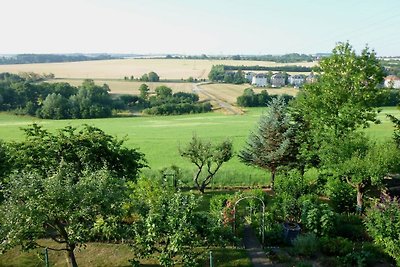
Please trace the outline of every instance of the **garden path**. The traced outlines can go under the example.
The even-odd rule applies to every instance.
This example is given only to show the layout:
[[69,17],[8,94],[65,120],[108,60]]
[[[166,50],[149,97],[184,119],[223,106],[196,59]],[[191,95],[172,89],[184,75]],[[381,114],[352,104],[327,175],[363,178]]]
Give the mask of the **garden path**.
[[272,262],[266,255],[261,245],[253,231],[253,230],[250,225],[245,225],[244,232],[243,242],[246,250],[253,265],[253,267],[257,267],[274,266]]

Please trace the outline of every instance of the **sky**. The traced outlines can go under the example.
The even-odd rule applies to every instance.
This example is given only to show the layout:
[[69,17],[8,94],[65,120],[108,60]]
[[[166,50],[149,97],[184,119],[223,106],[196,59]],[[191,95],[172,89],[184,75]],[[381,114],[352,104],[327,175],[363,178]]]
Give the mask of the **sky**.
[[330,52],[338,42],[348,41],[358,51],[367,45],[376,51],[379,56],[400,56],[400,0],[219,0],[0,0],[2,12],[0,18],[1,31],[0,46],[0,54],[35,53],[123,53],[146,54],[192,54],[225,55],[242,54],[251,55],[297,53],[313,54]]

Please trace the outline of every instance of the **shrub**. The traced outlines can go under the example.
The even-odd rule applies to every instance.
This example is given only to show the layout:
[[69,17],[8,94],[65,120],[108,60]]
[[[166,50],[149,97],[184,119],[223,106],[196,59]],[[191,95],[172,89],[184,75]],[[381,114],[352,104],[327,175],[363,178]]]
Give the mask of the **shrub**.
[[270,246],[275,246],[282,245],[284,244],[283,233],[283,229],[282,224],[274,222],[269,223],[267,222],[265,226],[265,232],[264,237],[265,235],[265,245]]
[[318,251],[319,245],[319,241],[317,237],[314,233],[307,233],[297,237],[297,238],[293,240],[294,251],[299,255],[305,256],[308,257],[314,256]]
[[210,200],[210,214],[215,218],[217,222],[221,223],[222,222],[222,218],[223,210],[226,206],[226,204],[229,198],[229,195],[225,194],[217,194],[219,195],[214,195]]
[[365,219],[365,224],[369,235],[373,238],[375,243],[383,248],[384,251],[396,260],[397,265],[400,266],[400,201],[396,198],[392,199],[389,197],[383,197],[380,202],[374,207],[367,211],[367,215]]
[[360,216],[356,215],[340,214],[336,216],[336,235],[339,236],[347,238],[354,241],[358,241],[363,240],[366,238],[366,234],[365,227]]
[[321,204],[313,203],[308,200],[303,202],[302,214],[301,216],[303,225],[307,230],[312,232],[319,236],[326,236],[333,232],[334,228],[335,215],[334,213],[327,204]]
[[329,179],[326,185],[326,195],[329,197],[331,206],[333,207],[335,211],[342,213],[343,212],[355,212],[355,207],[354,203],[356,203],[356,192],[354,188],[350,185],[337,179]]
[[354,245],[350,240],[342,237],[324,237],[320,238],[320,248],[322,253],[329,256],[344,256],[352,252]]
[[354,251],[344,256],[346,257],[341,258],[340,263],[344,266],[354,266],[361,267],[368,266],[367,262],[370,260],[371,256],[372,255],[368,252],[364,251]]

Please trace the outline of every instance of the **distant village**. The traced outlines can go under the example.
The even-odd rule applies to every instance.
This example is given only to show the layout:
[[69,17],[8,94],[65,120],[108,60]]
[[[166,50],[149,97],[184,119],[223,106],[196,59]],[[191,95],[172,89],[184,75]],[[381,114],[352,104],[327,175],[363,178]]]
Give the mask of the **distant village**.
[[[312,71],[309,75],[299,74],[290,75],[285,73],[277,73],[270,75],[265,73],[245,72],[245,79],[251,84],[257,87],[269,87],[276,88],[283,87],[287,85],[291,85],[295,88],[301,88],[304,83],[311,83],[316,80],[316,76]],[[383,86],[386,88],[400,89],[400,78],[394,75],[390,75],[385,78]]]

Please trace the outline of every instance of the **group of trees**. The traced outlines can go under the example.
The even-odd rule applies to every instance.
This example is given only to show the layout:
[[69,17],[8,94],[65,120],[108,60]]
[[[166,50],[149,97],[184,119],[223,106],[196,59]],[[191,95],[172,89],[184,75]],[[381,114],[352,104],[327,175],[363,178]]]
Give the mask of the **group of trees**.
[[172,93],[172,89],[166,86],[162,85],[156,88],[156,95],[149,95],[150,88],[144,83],[139,89],[141,95],[123,95],[116,97],[112,97],[109,87],[105,84],[101,86],[95,84],[93,80],[85,80],[79,87],[74,87],[67,83],[35,83],[28,77],[34,77],[28,73],[23,77],[18,75],[6,73],[0,74],[0,110],[5,111],[13,111],[18,114],[25,114],[48,119],[81,119],[92,118],[111,117],[114,110],[125,110],[136,109],[152,115],[164,115],[207,112],[211,111],[211,106],[209,102],[200,103],[197,94],[180,92]]
[[107,85],[100,86],[96,85],[92,80],[86,80],[77,88],[67,83],[32,83],[19,76],[10,74],[2,74],[0,77],[0,110],[14,111],[19,114],[27,114],[43,118],[56,119],[79,118],[87,118],[110,117],[113,106],[113,102],[109,93],[109,89]]
[[159,78],[158,74],[152,71],[147,74],[143,74],[139,80],[145,82],[159,82],[160,78]]
[[121,108],[129,108],[143,110],[144,113],[152,115],[175,115],[193,113],[202,113],[211,111],[211,104],[208,102],[199,102],[199,98],[197,94],[192,93],[180,92],[173,93],[171,88],[164,85],[161,85],[155,88],[155,95],[150,95],[150,90],[147,84],[142,84],[139,88],[140,93],[139,96],[125,95],[119,97],[119,101],[121,102]]
[[[236,101],[239,106],[246,107],[263,107],[268,106],[269,102],[273,99],[274,99],[278,97],[278,95],[269,95],[267,91],[266,90],[262,90],[259,94],[256,94],[252,88],[248,88],[244,90],[243,95],[237,97],[237,101]],[[287,103],[294,98],[292,96],[286,94],[284,94],[280,96],[284,99],[285,103]]]

